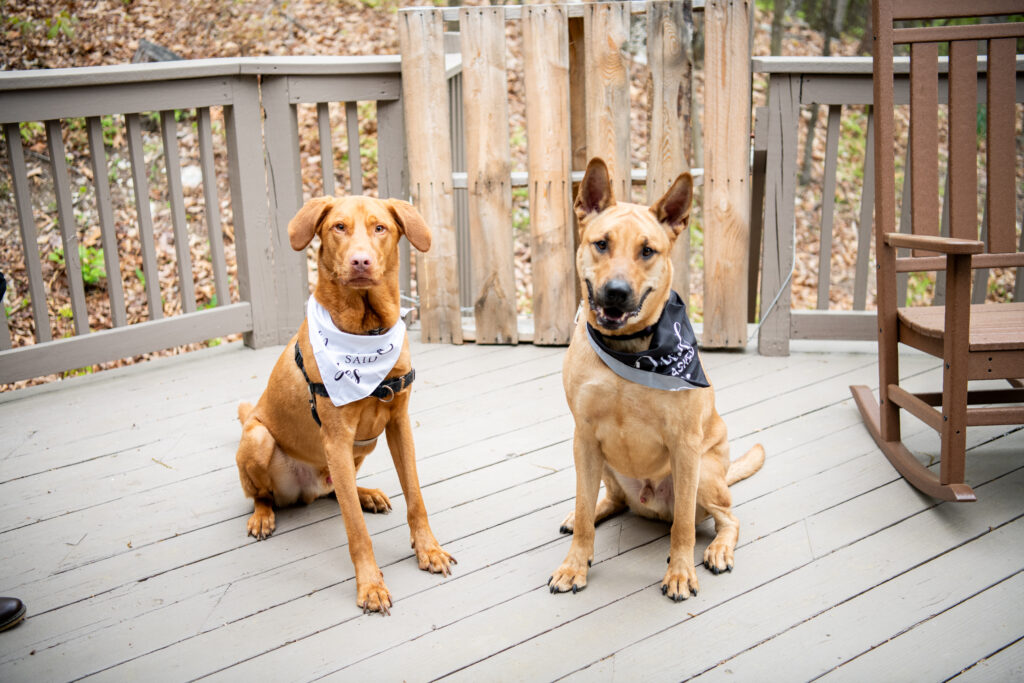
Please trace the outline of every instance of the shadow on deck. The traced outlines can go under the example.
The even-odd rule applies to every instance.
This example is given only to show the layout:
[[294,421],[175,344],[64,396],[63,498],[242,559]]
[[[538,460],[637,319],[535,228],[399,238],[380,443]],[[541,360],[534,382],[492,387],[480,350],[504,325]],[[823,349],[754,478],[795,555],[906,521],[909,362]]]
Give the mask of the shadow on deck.
[[[589,588],[578,595],[551,596],[543,586],[569,545],[557,528],[573,500],[572,426],[559,379],[564,348],[422,345],[413,337],[418,376],[411,404],[420,476],[434,532],[460,563],[446,580],[418,570],[409,545],[401,490],[383,442],[362,467],[360,485],[382,488],[393,500],[393,514],[367,516],[375,551],[395,600],[391,618],[364,615],[355,607],[355,587],[343,528],[333,499],[282,511],[274,537],[258,544],[244,534],[251,506],[241,493],[234,463],[237,401],[257,398],[281,347],[254,350],[235,345],[0,396],[0,558],[0,594],[22,597],[30,611],[26,622],[0,636],[0,681],[66,680],[96,674],[99,679],[425,680],[448,676],[476,680],[735,679],[807,680],[812,678],[937,680],[1018,678],[1024,670],[1023,430],[978,427],[969,433],[968,479],[980,501],[969,505],[937,504],[902,482],[874,446],[849,395],[849,384],[878,384],[873,346],[834,345],[775,359],[748,353],[703,353],[737,455],[759,440],[769,453],[763,471],[732,488],[742,528],[735,572],[717,577],[699,567],[700,595],[675,605],[658,591],[668,549],[668,526],[625,514],[599,526]],[[910,354],[902,360],[902,374],[926,385],[939,377],[937,361]],[[905,432],[924,458],[935,457],[938,442],[931,430],[908,421]],[[712,536],[707,523],[698,530],[698,557]]]

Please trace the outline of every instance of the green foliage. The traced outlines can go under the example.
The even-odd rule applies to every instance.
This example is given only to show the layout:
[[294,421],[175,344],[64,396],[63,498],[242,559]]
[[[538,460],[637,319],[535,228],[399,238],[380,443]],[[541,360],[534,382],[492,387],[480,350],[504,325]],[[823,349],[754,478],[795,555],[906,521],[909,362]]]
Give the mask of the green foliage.
[[28,144],[45,132],[45,127],[43,123],[34,121],[24,122],[19,123],[19,130],[23,143]]
[[75,28],[79,22],[78,18],[70,14],[65,10],[63,10],[56,15],[44,21],[47,31],[47,37],[52,40],[61,34],[70,39],[74,39],[75,32]]
[[929,292],[932,291],[934,284],[934,279],[930,273],[913,273],[908,276],[907,297],[906,306],[925,303]]
[[216,294],[213,294],[209,302],[205,304],[199,306],[199,310],[205,310],[215,308],[218,304],[218,299]]
[[525,233],[529,231],[530,223],[530,213],[527,205],[528,197],[528,188],[524,187],[512,187],[513,207],[512,216],[513,226],[516,231]]
[[[79,245],[79,253],[81,264],[83,281],[89,286],[96,286],[100,280],[106,278],[103,249]],[[63,248],[58,248],[49,254],[48,259],[66,270],[65,254]]]
[[139,268],[137,267],[133,270],[142,287],[145,288],[146,284],[146,278],[144,272]]

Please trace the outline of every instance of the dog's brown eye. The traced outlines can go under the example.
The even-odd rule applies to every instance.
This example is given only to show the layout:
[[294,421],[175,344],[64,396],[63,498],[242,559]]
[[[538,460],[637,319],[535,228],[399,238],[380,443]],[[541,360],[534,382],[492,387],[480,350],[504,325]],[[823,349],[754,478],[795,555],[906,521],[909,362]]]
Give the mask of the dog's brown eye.
[[608,244],[607,240],[598,240],[593,243],[594,247],[598,253],[605,253],[608,249]]
[[375,232],[379,234],[387,232],[387,228],[383,225],[382,224],[378,224],[375,228]]
[[641,254],[642,258],[647,259],[651,258],[656,252],[655,250],[646,245],[641,249]]
[[343,232],[345,231],[345,225],[342,223],[338,223],[333,226],[334,231]]

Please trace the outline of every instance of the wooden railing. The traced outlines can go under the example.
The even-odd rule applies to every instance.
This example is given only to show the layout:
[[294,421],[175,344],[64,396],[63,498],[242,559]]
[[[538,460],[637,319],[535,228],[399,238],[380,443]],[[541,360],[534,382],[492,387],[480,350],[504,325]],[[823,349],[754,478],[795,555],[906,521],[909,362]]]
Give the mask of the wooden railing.
[[[376,103],[378,195],[408,197],[398,57],[365,58],[279,58],[219,59],[74,69],[0,73],[0,112],[18,226],[17,231],[24,260],[24,281],[10,282],[13,263],[0,265],[21,302],[31,306],[35,343],[12,345],[5,308],[0,308],[0,384],[53,373],[240,332],[252,347],[286,342],[301,322],[308,290],[305,254],[291,251],[285,226],[303,202],[297,106],[311,102],[317,107],[322,183],[304,196],[341,191],[361,192],[363,171],[358,151],[349,155],[350,188],[336,188],[328,103],[341,102],[347,108],[347,149],[360,150],[356,103]],[[94,199],[88,210],[101,231],[110,329],[91,330],[79,249],[84,197]],[[71,305],[59,314],[74,319],[67,338],[54,339],[49,286],[44,281],[37,226],[51,209],[61,232],[61,258]],[[109,176],[114,175],[104,140],[105,132],[126,138],[133,221],[127,225],[116,220]],[[53,180],[52,207],[31,188],[20,128],[32,122],[45,128],[45,161]],[[183,109],[195,122],[201,180],[187,200],[205,219],[202,228],[194,224],[183,187],[178,137],[187,133],[175,118]],[[128,320],[121,263],[127,247],[142,253],[135,286],[143,282],[147,304],[138,321]],[[175,252],[174,275],[161,278],[157,255],[154,201],[167,202]],[[86,128],[92,178],[70,177],[63,137],[73,122]],[[215,293],[202,307],[198,306],[189,239],[207,241]],[[229,282],[226,253],[233,249],[237,267],[235,296]],[[218,196],[218,177],[228,179],[230,211]],[[214,146],[226,145],[226,164],[215,161]],[[155,125],[159,130],[159,143],[144,129]],[[223,134],[210,124],[222,120]],[[123,128],[109,116],[123,116]],[[165,306],[181,313],[165,316]]]
[[[870,58],[807,58],[759,57],[752,59],[752,71],[769,77],[768,107],[759,108],[756,114],[754,187],[763,184],[764,241],[761,256],[760,304],[764,320],[759,330],[758,349],[764,355],[788,355],[790,339],[876,340],[876,316],[871,303],[874,296],[874,262],[871,241],[874,202],[872,126],[869,112],[872,99],[872,64]],[[824,176],[810,179],[819,189],[814,198],[819,210],[815,217],[818,230],[817,256],[798,252],[794,243],[798,194],[798,140],[802,109],[827,105]],[[830,275],[834,231],[837,221],[836,186],[841,140],[847,153],[862,155],[859,204],[852,218],[856,243],[844,242],[836,249],[847,255],[856,254],[853,281],[839,282]],[[813,310],[799,310],[791,308],[794,267],[798,258],[812,262],[811,270],[817,272],[816,302]],[[896,58],[895,104],[907,104],[909,97],[909,79],[907,58]],[[844,310],[830,308],[831,295],[837,287],[844,287],[852,305]],[[975,271],[974,297],[985,297],[989,271],[982,269]],[[1016,101],[1024,103],[1024,60],[1018,55]],[[900,232],[911,231],[909,202],[901,202]],[[1016,272],[1014,301],[1024,300],[1024,278]],[[906,300],[908,277],[904,273],[899,280],[899,301]],[[933,303],[943,302],[942,273],[938,275]],[[844,131],[844,123],[857,114],[857,136]],[[979,98],[984,92],[984,58],[979,59]],[[896,195],[906,197],[910,186],[908,172]],[[947,101],[948,83],[940,80],[940,104]],[[948,205],[942,209],[942,231],[948,230]],[[755,192],[753,213],[760,213],[760,196]],[[906,142],[896,147],[906,152]],[[908,168],[902,158],[897,166]]]

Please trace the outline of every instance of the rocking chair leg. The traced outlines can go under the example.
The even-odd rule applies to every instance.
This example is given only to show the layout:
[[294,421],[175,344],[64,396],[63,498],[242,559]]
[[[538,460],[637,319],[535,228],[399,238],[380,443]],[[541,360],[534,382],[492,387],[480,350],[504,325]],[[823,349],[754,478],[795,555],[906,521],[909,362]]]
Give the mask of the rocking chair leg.
[[[956,502],[971,502],[976,500],[976,496],[970,486],[962,482],[962,458],[961,462],[961,482],[944,483],[932,472],[921,464],[899,440],[887,441],[882,438],[880,419],[880,405],[866,385],[850,386],[852,393],[866,427],[883,453],[898,472],[914,487],[926,494],[939,499]],[[943,458],[946,451],[943,446]]]

